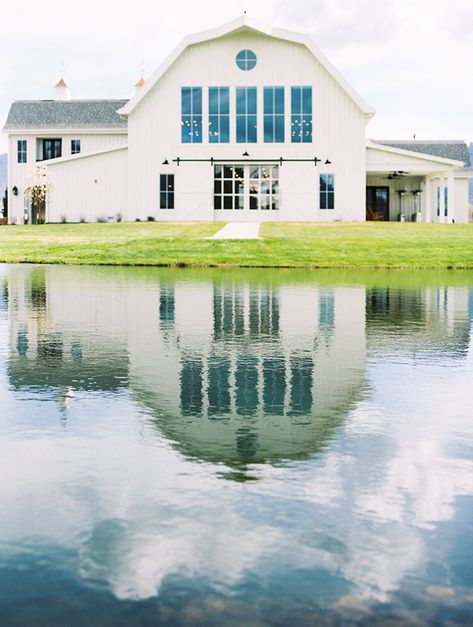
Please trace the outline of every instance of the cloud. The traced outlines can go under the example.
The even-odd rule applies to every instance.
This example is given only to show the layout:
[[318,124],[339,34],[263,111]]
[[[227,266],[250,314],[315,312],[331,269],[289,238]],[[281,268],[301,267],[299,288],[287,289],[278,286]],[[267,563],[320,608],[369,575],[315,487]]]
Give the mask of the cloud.
[[[133,10],[123,11],[113,0],[91,1],[69,4],[55,0],[40,4],[31,0],[21,0],[2,4],[2,23],[8,24],[0,39],[0,123],[2,127],[12,101],[18,99],[50,98],[63,60],[74,97],[82,98],[127,97],[138,77],[141,60],[145,65],[145,74],[150,75],[186,34],[207,29],[237,17],[248,7],[250,16],[267,23],[308,33],[367,102],[378,110],[367,131],[369,136],[408,138],[415,132],[418,138],[461,139],[473,140],[473,84],[469,79],[469,66],[473,57],[473,16],[470,0],[418,0],[411,2],[368,0],[261,0],[249,6],[241,0],[230,4],[205,0],[199,3],[174,2],[163,13],[161,4],[144,0],[135,0]],[[0,153],[6,149],[6,140],[0,137]]]

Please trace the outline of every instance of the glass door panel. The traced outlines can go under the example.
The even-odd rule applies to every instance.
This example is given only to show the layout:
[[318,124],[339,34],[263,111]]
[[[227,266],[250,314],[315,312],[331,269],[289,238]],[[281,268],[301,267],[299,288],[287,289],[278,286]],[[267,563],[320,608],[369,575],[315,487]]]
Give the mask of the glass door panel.
[[220,165],[216,164],[214,168],[214,210],[236,210],[267,211],[279,209],[279,165]]

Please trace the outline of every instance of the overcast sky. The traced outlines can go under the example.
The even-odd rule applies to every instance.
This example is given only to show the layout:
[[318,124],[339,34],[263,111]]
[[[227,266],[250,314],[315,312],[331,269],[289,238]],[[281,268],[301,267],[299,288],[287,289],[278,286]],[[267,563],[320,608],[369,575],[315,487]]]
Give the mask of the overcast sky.
[[[271,25],[307,33],[368,103],[378,111],[366,133],[373,138],[411,139],[414,132],[418,139],[463,139],[473,142],[473,0],[262,0],[225,2],[212,0],[161,2],[146,0],[135,0],[125,6],[115,0],[87,0],[71,3],[60,0],[2,0],[0,12],[2,27],[0,37],[0,127],[4,124],[11,102],[16,99],[39,99],[52,97],[52,87],[59,77],[62,61],[65,68],[65,76],[75,98],[119,98],[129,96],[140,72],[140,65],[143,60],[145,77],[150,75],[186,34],[210,28],[237,17],[246,9],[249,16]],[[7,149],[3,135],[0,141],[0,153]]]

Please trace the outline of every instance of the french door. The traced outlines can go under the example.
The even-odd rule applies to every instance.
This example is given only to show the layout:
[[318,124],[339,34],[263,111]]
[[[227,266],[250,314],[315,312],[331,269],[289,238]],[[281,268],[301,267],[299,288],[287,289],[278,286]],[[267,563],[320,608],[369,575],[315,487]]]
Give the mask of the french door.
[[237,219],[242,216],[248,219],[256,219],[260,212],[269,214],[279,210],[280,203],[279,180],[279,164],[237,164],[233,165],[217,164],[214,167],[214,210],[226,220]]
[[389,196],[390,189],[386,186],[368,186],[366,189],[366,201],[367,207],[370,206],[373,211],[382,213],[384,221],[390,221]]

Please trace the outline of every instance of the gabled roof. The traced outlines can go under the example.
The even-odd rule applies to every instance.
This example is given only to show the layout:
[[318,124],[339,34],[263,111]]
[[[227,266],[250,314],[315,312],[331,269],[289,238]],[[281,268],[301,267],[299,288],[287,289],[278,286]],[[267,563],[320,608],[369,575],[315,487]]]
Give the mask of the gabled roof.
[[4,129],[6,131],[36,129],[55,129],[60,130],[75,129],[122,129],[126,131],[127,121],[117,114],[117,110],[125,105],[128,100],[120,99],[118,100],[76,100],[62,101],[52,100],[16,101],[11,106]]
[[463,162],[468,169],[471,165],[469,152],[466,144],[463,140],[445,141],[432,140],[428,141],[423,141],[377,140],[374,143],[399,149],[421,153],[441,158]]
[[215,39],[237,32],[251,31],[275,38],[280,39],[305,46],[320,63],[367,117],[372,117],[376,111],[366,104],[359,94],[355,91],[308,36],[290,31],[264,26],[244,15],[217,28],[190,35],[184,38],[178,46],[149,79],[141,90],[118,112],[122,115],[128,115],[146,95],[178,58],[189,46]]
[[[434,155],[430,153],[423,152],[414,149],[414,145],[409,149],[403,148],[385,143],[381,143],[380,141],[366,140],[366,147],[373,150],[382,151],[407,157],[415,157],[426,161],[453,166],[460,167],[464,166],[464,161],[447,157]],[[406,145],[409,142],[397,142],[400,144]]]

